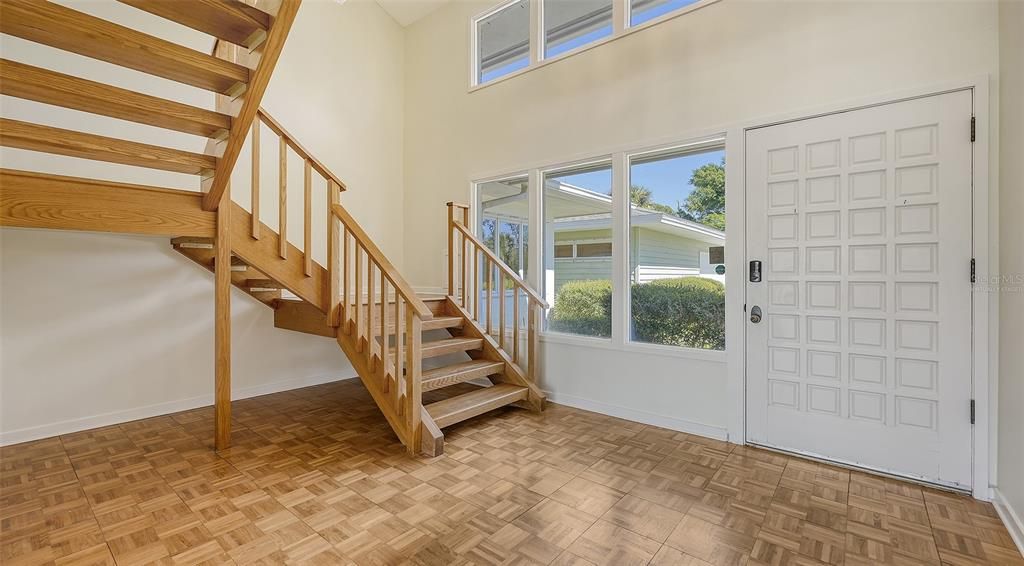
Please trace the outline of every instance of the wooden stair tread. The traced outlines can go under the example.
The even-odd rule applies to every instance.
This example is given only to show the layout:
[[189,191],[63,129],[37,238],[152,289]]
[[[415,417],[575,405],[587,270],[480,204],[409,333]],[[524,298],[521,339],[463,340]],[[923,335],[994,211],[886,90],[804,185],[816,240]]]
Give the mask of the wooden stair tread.
[[[462,316],[434,316],[432,319],[422,321],[423,331],[434,331],[446,329],[456,329],[462,326]],[[387,327],[388,334],[394,334],[394,309],[388,312]],[[380,330],[381,326],[380,321],[380,314],[374,320],[374,331]],[[401,333],[406,335],[406,325],[402,324]]]
[[0,118],[0,145],[28,150],[175,172],[197,174],[213,170],[216,166],[216,158],[212,156],[58,128],[4,118]]
[[278,282],[270,279],[247,279],[245,282],[245,287],[252,289],[271,289],[276,290],[285,289],[285,286]]
[[172,101],[5,59],[0,59],[0,94],[34,101],[206,137],[212,137],[230,129],[231,119],[228,115]]
[[270,14],[236,0],[119,0],[123,3],[235,44],[251,48],[257,45],[265,36],[270,24]]
[[455,328],[461,327],[463,323],[462,317],[458,316],[436,316],[429,320],[422,321],[421,325],[423,330],[431,330]]
[[[483,341],[479,338],[473,338],[455,337],[435,341],[423,342],[421,349],[423,358],[428,358],[478,349],[482,347]],[[390,346],[391,357],[394,358],[395,348]]]
[[422,373],[422,385],[423,391],[433,390],[474,379],[502,373],[504,369],[504,363],[487,360],[473,360],[427,370]]
[[437,426],[443,428],[479,415],[489,411],[528,398],[528,388],[509,384],[499,384],[489,387],[484,387],[475,391],[426,405],[425,409]]
[[[231,261],[231,270],[234,271],[243,272],[248,271],[250,266],[243,260],[236,256],[232,256]],[[216,257],[212,257],[209,261],[210,268],[215,268],[216,264]]]
[[244,90],[239,86],[248,83],[250,73],[246,67],[62,6],[43,0],[3,0],[0,4],[0,32],[31,41],[223,94],[236,94]]

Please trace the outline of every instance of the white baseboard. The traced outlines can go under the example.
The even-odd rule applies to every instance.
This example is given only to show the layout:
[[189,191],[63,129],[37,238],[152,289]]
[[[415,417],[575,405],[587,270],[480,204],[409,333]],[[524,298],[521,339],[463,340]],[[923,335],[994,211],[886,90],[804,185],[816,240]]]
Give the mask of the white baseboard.
[[1022,516],[1018,511],[1024,512],[1024,510],[1015,510],[999,490],[998,488],[993,488],[993,503],[999,515],[1010,534],[1019,551],[1024,555],[1024,521],[1022,521]]
[[664,415],[610,404],[574,396],[545,391],[549,401],[555,403],[640,423],[719,440],[726,441],[728,434],[727,428],[699,423]]
[[[213,405],[213,393],[200,396],[96,415],[8,431],[0,431],[0,446],[5,446],[112,425]],[[290,379],[234,389],[232,395],[233,401],[243,399],[354,378],[356,376],[321,375]]]

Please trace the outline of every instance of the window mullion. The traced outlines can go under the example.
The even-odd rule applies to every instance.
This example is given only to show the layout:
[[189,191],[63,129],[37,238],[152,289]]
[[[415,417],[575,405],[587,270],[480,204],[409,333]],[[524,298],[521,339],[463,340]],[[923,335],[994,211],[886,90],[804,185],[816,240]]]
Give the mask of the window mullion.
[[617,153],[612,156],[612,303],[612,344],[623,345],[629,341],[629,257],[628,248],[629,212],[628,161],[625,153]]
[[627,26],[630,0],[613,0],[612,29],[612,35],[617,36],[624,32]]
[[531,67],[541,60],[541,55],[543,47],[543,0],[531,0],[530,4],[529,57],[530,55],[529,64]]

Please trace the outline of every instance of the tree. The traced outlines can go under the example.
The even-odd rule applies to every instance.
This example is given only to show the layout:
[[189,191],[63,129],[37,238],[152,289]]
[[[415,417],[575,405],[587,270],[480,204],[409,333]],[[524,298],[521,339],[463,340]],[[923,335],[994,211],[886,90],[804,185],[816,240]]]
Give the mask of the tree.
[[725,230],[725,171],[723,158],[720,164],[708,163],[694,170],[689,183],[694,189],[677,209],[676,214],[680,217],[698,222],[719,230]]
[[664,213],[673,214],[677,213],[669,206],[654,202],[652,192],[642,185],[631,185],[630,190],[630,200],[633,205],[637,207]]

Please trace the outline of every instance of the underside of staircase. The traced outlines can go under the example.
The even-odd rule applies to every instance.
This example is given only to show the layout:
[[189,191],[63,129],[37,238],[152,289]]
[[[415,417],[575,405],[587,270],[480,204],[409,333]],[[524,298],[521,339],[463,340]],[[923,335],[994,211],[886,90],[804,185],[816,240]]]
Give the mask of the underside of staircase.
[[[202,193],[0,168],[0,224],[7,226],[167,235],[175,250],[214,273],[216,449],[230,447],[230,380],[231,285],[273,309],[276,327],[335,339],[401,441],[411,452],[437,456],[444,450],[443,428],[511,404],[542,411],[545,397],[536,384],[536,316],[543,302],[521,279],[482,245],[468,228],[468,208],[449,203],[449,290],[438,296],[419,296],[340,202],[346,185],[259,105],[299,8],[299,0],[119,0],[125,4],[209,35],[215,41],[212,53],[200,52],[46,0],[3,0],[0,4],[0,32],[212,92],[217,96],[214,109],[200,108],[12,60],[0,59],[0,94],[189,134],[207,140],[204,152],[185,151],[0,117],[0,146],[194,175],[201,179]],[[260,211],[260,131],[269,130],[279,141],[279,224],[274,228],[263,223]],[[301,249],[280,235],[287,233],[287,154],[296,153],[304,160],[304,236]],[[312,258],[312,179],[326,184],[327,202],[323,204],[328,223],[326,268]],[[230,180],[245,141],[252,140],[251,203],[248,210],[231,200]],[[481,387],[424,406],[422,393],[472,381]],[[506,310],[505,292],[513,288],[513,305]],[[493,308],[495,285],[503,291]]]

